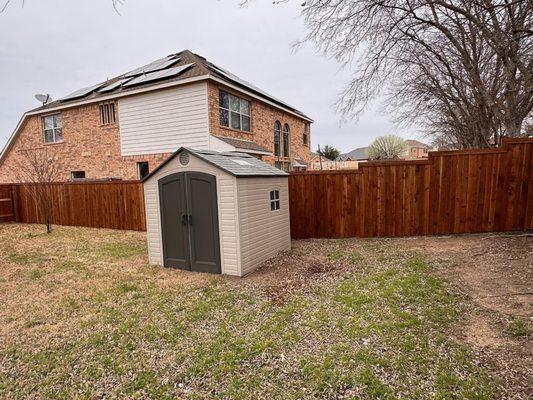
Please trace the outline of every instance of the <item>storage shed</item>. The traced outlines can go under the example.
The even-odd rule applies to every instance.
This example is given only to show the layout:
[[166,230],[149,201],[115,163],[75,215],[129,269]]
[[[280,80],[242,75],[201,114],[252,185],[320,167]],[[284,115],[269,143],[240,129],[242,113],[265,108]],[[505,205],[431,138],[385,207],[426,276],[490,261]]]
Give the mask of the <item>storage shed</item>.
[[291,246],[288,189],[288,174],[252,156],[242,153],[205,151],[181,148],[143,180],[145,201],[149,262],[154,264],[188,270],[242,276],[251,272],[263,262],[283,250],[289,250]]

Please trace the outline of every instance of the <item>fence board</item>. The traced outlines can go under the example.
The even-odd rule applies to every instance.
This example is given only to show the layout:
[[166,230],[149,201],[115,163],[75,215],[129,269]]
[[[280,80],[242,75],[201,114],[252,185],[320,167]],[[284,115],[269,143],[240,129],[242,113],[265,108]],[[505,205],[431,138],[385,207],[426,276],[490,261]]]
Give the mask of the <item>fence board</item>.
[[377,236],[397,236],[527,230],[533,229],[533,184],[531,178],[533,171],[533,139],[505,139],[501,148],[438,152],[431,152],[427,160],[359,163],[359,170],[321,171],[299,172],[291,174],[289,181],[291,220],[291,233],[293,238],[336,238],[356,236],[370,237]]
[[0,185],[0,222],[9,222],[14,221],[13,201],[11,192],[12,188],[11,185]]

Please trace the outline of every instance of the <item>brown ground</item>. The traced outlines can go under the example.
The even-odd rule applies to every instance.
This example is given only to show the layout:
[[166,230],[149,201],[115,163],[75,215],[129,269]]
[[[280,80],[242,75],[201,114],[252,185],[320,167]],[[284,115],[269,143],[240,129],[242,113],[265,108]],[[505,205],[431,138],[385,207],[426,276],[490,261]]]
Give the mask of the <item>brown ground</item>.
[[[265,289],[274,302],[282,303],[294,291],[312,287],[317,280],[337,279],[345,273],[340,262],[337,266],[325,257],[337,248],[349,248],[360,252],[367,259],[373,256],[373,250],[385,244],[392,249],[415,251],[431,261],[436,273],[447,278],[466,299],[465,312],[452,333],[454,337],[472,347],[482,361],[501,381],[506,391],[505,397],[514,399],[533,398],[533,348],[531,327],[533,323],[533,234],[482,234],[428,237],[369,239],[347,239],[331,241],[315,240],[302,240],[293,242],[293,251],[277,258],[241,281]],[[517,335],[508,332],[512,323],[524,324],[529,333]]]

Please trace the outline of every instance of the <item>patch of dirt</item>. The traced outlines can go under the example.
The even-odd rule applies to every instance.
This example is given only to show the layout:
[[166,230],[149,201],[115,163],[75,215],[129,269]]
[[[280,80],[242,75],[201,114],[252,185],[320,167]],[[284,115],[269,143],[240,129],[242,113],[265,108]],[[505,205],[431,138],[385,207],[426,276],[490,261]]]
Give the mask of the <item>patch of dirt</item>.
[[[323,283],[328,280],[333,280],[348,273],[349,269],[346,263],[330,260],[326,257],[335,246],[336,241],[314,240],[300,240],[292,242],[292,250],[283,253],[272,259],[267,261],[259,268],[249,275],[239,280],[239,284],[249,285],[264,291],[270,300],[281,306],[295,293],[310,290],[318,283]],[[350,249],[355,248],[350,243]]]
[[511,321],[519,320],[527,326],[533,325],[533,237],[529,234],[479,234],[436,237],[425,237],[414,240],[406,239],[404,245],[423,254],[432,259],[437,267],[437,273],[449,280],[467,299],[467,311],[455,328],[452,333],[456,338],[470,345],[479,357],[502,382],[505,390],[501,398],[518,399],[533,399],[533,346],[530,333],[520,337],[512,337],[506,332]]

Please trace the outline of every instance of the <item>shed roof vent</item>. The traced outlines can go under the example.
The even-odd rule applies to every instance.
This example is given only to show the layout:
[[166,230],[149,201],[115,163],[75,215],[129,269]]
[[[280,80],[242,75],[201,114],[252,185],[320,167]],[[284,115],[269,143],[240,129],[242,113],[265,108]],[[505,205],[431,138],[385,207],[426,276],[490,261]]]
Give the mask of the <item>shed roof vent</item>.
[[189,153],[185,152],[182,152],[179,156],[179,160],[181,165],[185,166],[189,163],[189,159],[190,159]]

